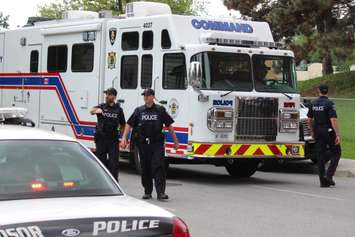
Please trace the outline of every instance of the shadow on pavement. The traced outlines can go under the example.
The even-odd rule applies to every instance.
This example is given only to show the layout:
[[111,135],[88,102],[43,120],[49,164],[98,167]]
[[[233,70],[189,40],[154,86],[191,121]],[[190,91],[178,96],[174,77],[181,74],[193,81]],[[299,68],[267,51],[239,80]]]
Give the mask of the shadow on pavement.
[[[285,182],[278,180],[267,179],[263,179],[255,177],[247,178],[234,178],[229,175],[224,169],[225,168],[211,166],[207,165],[193,165],[188,168],[176,165],[169,168],[168,177],[168,181],[176,182],[181,181],[194,183],[207,184],[225,185],[238,184],[285,184]],[[223,172],[219,172],[221,168]],[[215,171],[212,169],[216,169]]]
[[[263,166],[255,175],[250,178],[232,178],[223,167],[217,167],[209,165],[171,165],[168,171],[167,186],[178,186],[182,184],[179,182],[185,182],[202,184],[223,185],[233,185],[237,184],[244,185],[261,185],[284,184],[288,184],[289,182],[271,177],[267,179],[257,177],[258,172],[272,173],[313,174],[317,174],[317,166],[309,161],[288,161],[290,162],[278,163],[276,162],[271,165]],[[120,163],[120,172],[133,175],[138,175],[133,168],[126,163]]]
[[267,162],[262,165],[259,169],[259,171],[266,172],[284,173],[288,173],[297,174],[297,173],[302,174],[317,174],[317,165],[308,160],[304,160],[302,161],[285,161],[281,163],[277,162]]

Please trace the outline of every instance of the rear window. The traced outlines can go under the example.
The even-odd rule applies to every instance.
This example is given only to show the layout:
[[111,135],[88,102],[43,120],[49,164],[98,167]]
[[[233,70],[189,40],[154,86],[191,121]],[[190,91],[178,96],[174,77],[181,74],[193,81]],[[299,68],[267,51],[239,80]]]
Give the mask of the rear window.
[[118,195],[123,194],[90,153],[85,150],[81,145],[75,142],[49,141],[31,141],[0,141],[0,200],[26,199],[37,198],[76,197],[87,196],[103,196]]
[[90,43],[86,43],[84,44],[74,44],[72,48],[72,63],[71,68],[72,66],[72,72],[92,72],[94,67],[94,44]]
[[134,50],[138,50],[139,46],[139,33],[137,32],[126,32],[122,34],[122,50],[127,51]]
[[52,46],[48,47],[47,69],[48,72],[66,72],[67,70],[67,65],[68,49],[66,45],[60,45],[56,46]]

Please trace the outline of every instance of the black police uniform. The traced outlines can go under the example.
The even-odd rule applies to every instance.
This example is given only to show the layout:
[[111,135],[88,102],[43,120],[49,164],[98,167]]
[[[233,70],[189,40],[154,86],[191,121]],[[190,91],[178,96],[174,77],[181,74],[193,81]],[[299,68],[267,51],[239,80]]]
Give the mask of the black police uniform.
[[[335,173],[336,169],[338,165],[341,154],[341,148],[339,144],[337,146],[335,143],[336,135],[331,123],[330,118],[337,118],[335,107],[333,102],[329,100],[326,96],[321,96],[313,102],[310,108],[308,113],[308,117],[313,119],[313,127],[316,144],[318,163],[319,175],[321,184],[324,184],[324,178],[327,178],[331,180]],[[325,171],[326,155],[326,151],[328,148],[331,154],[330,163],[327,172]]]
[[165,194],[166,180],[166,176],[164,156],[165,152],[164,143],[163,125],[168,127],[175,122],[166,111],[164,107],[154,104],[149,108],[144,105],[140,107],[136,108],[134,112],[127,122],[133,129],[132,133],[139,151],[142,171],[142,184],[144,188],[145,194],[151,194],[153,190],[153,184],[152,179],[154,179],[155,186],[158,196],[164,194]]
[[[104,103],[94,107],[102,109],[102,113],[97,115],[98,122],[97,123],[95,135],[96,153],[97,156],[100,160],[107,168],[114,177],[118,180],[119,149],[118,143],[119,139],[119,125],[125,125],[126,122],[122,108],[116,103],[112,106],[106,103]],[[108,154],[108,159],[106,158]]]

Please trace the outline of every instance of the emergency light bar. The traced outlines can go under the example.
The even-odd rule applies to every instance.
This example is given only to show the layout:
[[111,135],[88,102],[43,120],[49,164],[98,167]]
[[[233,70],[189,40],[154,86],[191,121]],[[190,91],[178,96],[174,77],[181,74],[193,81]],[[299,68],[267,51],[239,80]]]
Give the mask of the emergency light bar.
[[223,38],[203,37],[202,36],[202,40],[204,43],[211,44],[221,45],[234,46],[245,47],[254,48],[258,48],[262,47],[279,49],[284,48],[286,47],[283,43],[273,42],[257,41],[249,40],[243,40],[233,39]]
[[0,108],[0,121],[2,122],[6,120],[6,119],[19,118],[24,118],[28,111],[26,108]]

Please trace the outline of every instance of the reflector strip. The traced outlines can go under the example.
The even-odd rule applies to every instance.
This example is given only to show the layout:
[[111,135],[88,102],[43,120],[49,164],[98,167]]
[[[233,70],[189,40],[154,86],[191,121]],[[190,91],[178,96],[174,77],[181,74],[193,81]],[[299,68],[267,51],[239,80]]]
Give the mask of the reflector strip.
[[218,157],[230,157],[261,158],[265,157],[286,158],[304,158],[304,144],[213,144],[193,143],[194,151],[189,154],[189,156],[201,156],[209,158]]

